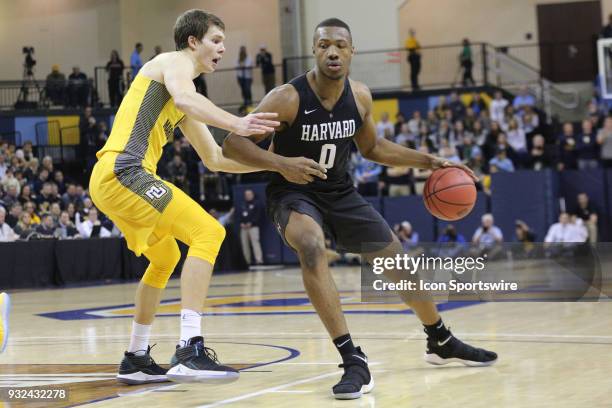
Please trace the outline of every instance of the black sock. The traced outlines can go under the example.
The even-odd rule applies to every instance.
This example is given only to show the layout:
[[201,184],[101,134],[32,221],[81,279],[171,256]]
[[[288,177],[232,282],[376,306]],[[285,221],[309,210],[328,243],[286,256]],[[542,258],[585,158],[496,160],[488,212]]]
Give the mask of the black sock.
[[451,334],[449,330],[445,326],[441,318],[433,325],[424,325],[426,333],[429,339],[439,340],[448,338]]
[[357,351],[352,341],[350,334],[346,334],[341,336],[333,340],[333,342],[341,356],[354,353]]

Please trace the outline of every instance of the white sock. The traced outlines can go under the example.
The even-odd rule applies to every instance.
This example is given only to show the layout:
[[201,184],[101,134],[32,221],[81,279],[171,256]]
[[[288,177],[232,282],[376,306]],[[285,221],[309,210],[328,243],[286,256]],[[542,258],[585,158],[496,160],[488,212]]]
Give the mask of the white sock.
[[134,321],[132,323],[132,330],[129,348],[128,347],[128,352],[134,353],[138,355],[143,355],[145,354],[149,344],[149,340],[151,329],[151,325],[145,325],[139,324]]
[[184,346],[191,337],[201,336],[201,316],[198,312],[188,309],[181,309],[180,332],[180,340],[179,345]]

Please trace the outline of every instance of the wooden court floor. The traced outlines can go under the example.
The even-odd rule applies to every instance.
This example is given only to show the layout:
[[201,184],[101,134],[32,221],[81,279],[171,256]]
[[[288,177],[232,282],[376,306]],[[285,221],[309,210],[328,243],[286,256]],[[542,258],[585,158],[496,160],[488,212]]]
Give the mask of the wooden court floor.
[[[339,358],[304,293],[299,270],[295,268],[214,276],[204,327],[207,345],[215,349],[223,362],[243,369],[239,381],[224,385],[187,385],[168,383],[145,386],[126,386],[115,383],[116,368],[128,343],[135,284],[126,284],[12,293],[11,336],[7,351],[0,356],[0,385],[4,387],[61,387],[69,390],[70,400],[56,403],[0,403],[4,407],[58,407],[62,406],[139,407],[434,407],[612,407],[612,303],[462,303],[441,305],[445,321],[461,339],[498,352],[500,359],[496,365],[487,368],[433,367],[421,360],[425,349],[424,334],[416,318],[402,304],[380,305],[359,305],[359,269],[346,267],[333,269],[353,337],[368,355],[376,384],[375,391],[359,400],[337,402],[331,395],[331,388],[340,377]],[[161,365],[169,362],[178,335],[179,281],[171,280],[153,330],[153,355]]]

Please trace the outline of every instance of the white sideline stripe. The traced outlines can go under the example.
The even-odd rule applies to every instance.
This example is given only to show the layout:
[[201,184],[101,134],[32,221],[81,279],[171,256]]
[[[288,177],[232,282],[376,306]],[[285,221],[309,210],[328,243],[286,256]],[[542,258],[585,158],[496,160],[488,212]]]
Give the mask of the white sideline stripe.
[[232,403],[252,398],[268,393],[278,392],[280,390],[294,386],[315,381],[329,377],[334,376],[340,375],[344,371],[334,371],[334,372],[316,376],[288,383],[254,392],[223,400],[210,404],[198,406],[197,408],[210,408],[218,406]]
[[[520,333],[488,333],[456,332],[455,335],[459,337],[485,337],[493,340],[504,338],[558,338],[591,339],[612,339],[612,335],[590,335],[568,334],[542,334],[534,333],[530,334]],[[321,336],[327,339],[329,334],[322,332],[318,333],[308,332],[266,332],[264,333],[254,332],[248,333],[204,333],[205,337],[218,337],[222,338],[237,337],[255,337],[268,338],[271,336],[297,336],[309,338],[316,336]],[[89,341],[92,339],[129,339],[130,335],[126,334],[124,335],[95,335],[89,336],[85,339],[81,336],[39,336],[11,337],[9,341],[13,343],[26,340],[72,340],[76,339],[84,341]],[[351,334],[354,337],[367,336],[396,336],[400,339],[411,338],[426,338],[422,335],[408,332],[401,333],[395,332],[356,332]],[[151,336],[154,339],[176,338],[176,334],[155,334]]]

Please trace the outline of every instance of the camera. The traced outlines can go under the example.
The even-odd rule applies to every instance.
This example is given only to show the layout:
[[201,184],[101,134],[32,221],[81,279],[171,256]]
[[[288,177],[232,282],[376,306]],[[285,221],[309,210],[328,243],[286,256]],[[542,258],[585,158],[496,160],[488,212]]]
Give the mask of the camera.
[[26,74],[29,75],[33,75],[33,71],[32,70],[35,65],[36,65],[36,61],[32,56],[34,52],[34,47],[30,46],[25,46],[23,47],[22,48],[22,54],[26,54],[24,63],[24,67],[26,70]]

